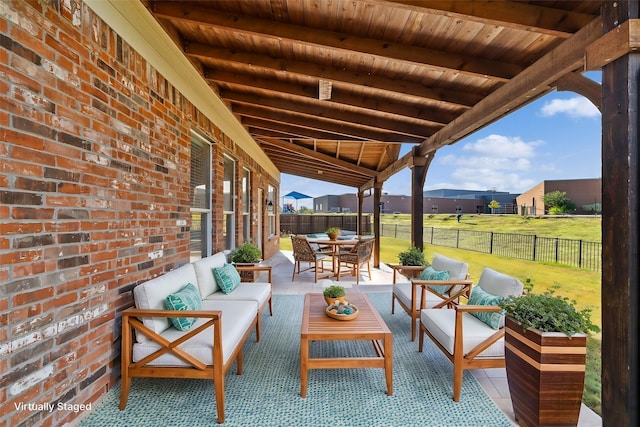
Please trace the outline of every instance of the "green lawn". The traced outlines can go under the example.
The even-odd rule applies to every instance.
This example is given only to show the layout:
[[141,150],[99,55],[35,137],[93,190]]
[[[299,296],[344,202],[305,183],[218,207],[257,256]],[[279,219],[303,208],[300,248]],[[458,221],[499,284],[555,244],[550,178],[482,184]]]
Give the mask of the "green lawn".
[[[592,308],[592,321],[601,327],[601,272],[556,265],[552,265],[433,245],[425,245],[425,260],[430,261],[436,252],[452,258],[463,260],[469,264],[469,271],[472,280],[477,281],[485,266],[518,278],[524,282],[528,277],[534,285],[533,292],[540,293],[552,288],[559,295],[566,296],[575,301],[578,308]],[[601,217],[561,217],[527,218],[516,215],[463,215],[461,222],[457,223],[455,215],[441,215],[425,215],[424,225],[439,228],[453,228],[523,234],[535,234],[539,236],[601,242]],[[589,337],[587,353],[587,369],[583,402],[600,415],[601,385],[601,338],[599,333]],[[380,258],[383,263],[398,263],[398,253],[409,248],[410,243],[406,240],[382,237]],[[410,224],[410,215],[397,215],[382,215],[381,221],[386,224]],[[281,243],[281,250],[291,250],[290,239],[282,238]]]

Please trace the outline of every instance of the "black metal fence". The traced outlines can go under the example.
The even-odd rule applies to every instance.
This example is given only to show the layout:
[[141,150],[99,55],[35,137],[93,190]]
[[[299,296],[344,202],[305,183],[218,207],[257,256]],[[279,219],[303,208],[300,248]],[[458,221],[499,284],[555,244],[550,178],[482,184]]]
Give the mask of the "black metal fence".
[[[500,233],[495,232],[425,227],[423,231],[424,243],[474,251],[519,259],[562,264],[595,271],[601,271],[601,243],[570,239],[553,238],[522,234]],[[388,224],[381,224],[381,236],[411,240],[411,230],[409,225]]]

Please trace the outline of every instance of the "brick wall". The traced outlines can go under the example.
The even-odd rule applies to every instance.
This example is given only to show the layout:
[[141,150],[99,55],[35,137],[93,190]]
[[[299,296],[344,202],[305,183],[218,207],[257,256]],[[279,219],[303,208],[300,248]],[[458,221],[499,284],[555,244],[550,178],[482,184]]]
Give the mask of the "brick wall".
[[[220,162],[225,151],[252,170],[253,188],[278,185],[214,125],[88,8],[76,0],[28,1],[0,0],[0,373],[0,427],[24,425],[58,426],[81,415],[72,411],[17,409],[18,404],[92,403],[113,386],[119,376],[119,311],[132,304],[131,289],[137,284],[189,261],[189,225],[190,127],[194,127],[214,141],[214,189],[222,184]],[[222,228],[221,201],[213,197],[213,250],[221,250],[224,240],[214,231]],[[277,246],[277,238],[265,239],[268,258]]]

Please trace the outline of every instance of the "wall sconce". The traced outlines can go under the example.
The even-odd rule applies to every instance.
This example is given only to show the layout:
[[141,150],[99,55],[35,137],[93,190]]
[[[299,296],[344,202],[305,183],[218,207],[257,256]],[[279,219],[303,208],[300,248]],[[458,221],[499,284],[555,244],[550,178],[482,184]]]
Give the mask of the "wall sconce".
[[274,206],[273,202],[272,201],[267,199],[266,201],[266,205],[267,209],[269,212],[273,212]]

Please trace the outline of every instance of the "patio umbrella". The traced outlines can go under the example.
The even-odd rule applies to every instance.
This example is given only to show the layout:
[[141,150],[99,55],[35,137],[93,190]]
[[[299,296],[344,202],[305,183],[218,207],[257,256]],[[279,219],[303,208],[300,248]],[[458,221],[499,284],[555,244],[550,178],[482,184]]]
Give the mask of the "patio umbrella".
[[291,198],[295,199],[296,203],[296,212],[298,208],[298,207],[297,203],[299,199],[312,198],[312,197],[302,193],[300,193],[296,191],[292,191],[282,197],[284,198]]

